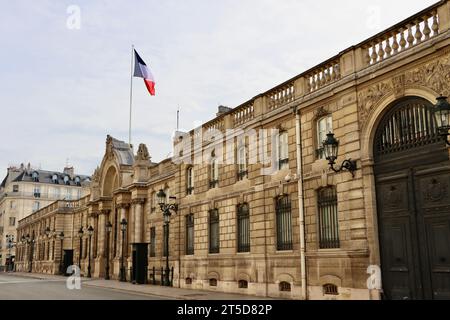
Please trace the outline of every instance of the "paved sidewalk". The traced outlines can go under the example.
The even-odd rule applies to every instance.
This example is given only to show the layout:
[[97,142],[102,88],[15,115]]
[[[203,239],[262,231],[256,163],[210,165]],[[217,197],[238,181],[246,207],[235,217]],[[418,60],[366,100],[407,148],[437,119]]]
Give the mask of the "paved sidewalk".
[[[121,282],[117,280],[91,279],[87,278],[82,278],[82,286],[104,288],[135,293],[148,295],[176,300],[272,300],[267,298],[252,296],[209,291],[185,289],[150,285],[135,285],[128,282]],[[31,273],[27,273],[15,272],[14,275],[20,277],[26,277],[45,280],[63,280],[68,278],[63,276]]]

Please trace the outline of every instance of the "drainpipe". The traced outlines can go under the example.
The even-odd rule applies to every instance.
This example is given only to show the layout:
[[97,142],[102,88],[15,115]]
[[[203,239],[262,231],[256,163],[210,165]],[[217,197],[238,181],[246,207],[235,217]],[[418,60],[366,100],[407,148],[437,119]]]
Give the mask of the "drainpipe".
[[308,300],[307,291],[306,261],[305,250],[306,252],[305,241],[305,222],[304,201],[303,178],[303,162],[302,157],[301,124],[301,117],[299,112],[298,107],[294,107],[294,110],[296,118],[296,148],[297,164],[298,198],[299,215],[300,233],[300,252],[301,274],[301,292],[302,300]]

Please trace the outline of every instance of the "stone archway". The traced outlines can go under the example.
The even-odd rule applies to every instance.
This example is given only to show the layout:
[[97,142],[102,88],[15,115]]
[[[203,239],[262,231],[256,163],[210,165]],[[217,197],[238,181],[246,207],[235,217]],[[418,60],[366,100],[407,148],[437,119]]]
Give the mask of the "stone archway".
[[113,192],[119,188],[119,176],[117,170],[112,164],[107,170],[104,177],[102,187],[102,191],[101,193],[103,197],[112,197]]
[[450,166],[447,149],[444,142],[438,137],[431,109],[432,105],[428,100],[418,97],[407,97],[395,101],[388,105],[379,119],[372,140],[378,229],[384,294],[387,299],[450,299]]

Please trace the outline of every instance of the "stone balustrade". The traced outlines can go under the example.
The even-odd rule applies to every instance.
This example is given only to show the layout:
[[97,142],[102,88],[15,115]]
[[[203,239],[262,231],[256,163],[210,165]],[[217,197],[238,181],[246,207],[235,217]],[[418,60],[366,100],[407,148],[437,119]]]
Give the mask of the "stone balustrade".
[[339,57],[334,59],[333,59],[328,62],[313,69],[306,77],[306,92],[311,93],[328,85],[335,82],[341,78],[340,65]]
[[294,84],[294,80],[288,83],[280,86],[270,91],[264,95],[266,97],[267,105],[267,109],[270,111],[278,108],[293,101],[294,101],[295,95]]
[[255,114],[254,111],[254,105],[252,100],[251,102],[250,102],[239,107],[235,109],[231,115],[233,122],[233,123],[235,127],[243,124],[253,119]]

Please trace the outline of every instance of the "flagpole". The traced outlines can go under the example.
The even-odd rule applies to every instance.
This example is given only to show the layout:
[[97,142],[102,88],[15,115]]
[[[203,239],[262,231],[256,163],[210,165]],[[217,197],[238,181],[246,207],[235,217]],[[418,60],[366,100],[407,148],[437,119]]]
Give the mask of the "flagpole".
[[130,105],[129,124],[129,143],[130,147],[132,146],[131,143],[131,136],[132,118],[132,111],[133,93],[133,81],[134,53],[134,45],[132,45],[131,63],[130,86]]

